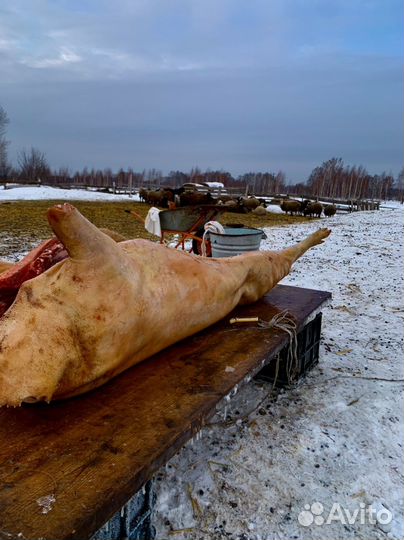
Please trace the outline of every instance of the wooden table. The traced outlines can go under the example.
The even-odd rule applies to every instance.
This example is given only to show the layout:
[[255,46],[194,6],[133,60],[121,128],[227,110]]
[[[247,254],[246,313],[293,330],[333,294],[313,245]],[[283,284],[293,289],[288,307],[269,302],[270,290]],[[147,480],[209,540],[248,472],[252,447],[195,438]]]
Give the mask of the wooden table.
[[[0,539],[56,540],[89,538],[138,491],[160,466],[168,461],[204,424],[214,413],[216,404],[238,384],[255,373],[288,343],[288,336],[280,331],[258,329],[252,326],[235,329],[229,324],[229,316],[210,328],[163,351],[122,374],[102,387],[83,396],[61,402],[0,410]],[[279,285],[256,304],[237,308],[230,316],[257,316],[265,320],[286,309],[295,318],[299,331],[309,316],[330,298],[331,293]]]

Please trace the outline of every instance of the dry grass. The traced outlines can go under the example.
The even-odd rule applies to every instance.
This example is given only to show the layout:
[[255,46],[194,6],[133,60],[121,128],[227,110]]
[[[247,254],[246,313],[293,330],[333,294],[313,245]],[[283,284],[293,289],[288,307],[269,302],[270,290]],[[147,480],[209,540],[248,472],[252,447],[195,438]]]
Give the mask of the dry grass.
[[[46,210],[60,201],[23,201],[19,202],[5,202],[0,204],[0,259],[30,249],[41,241],[52,236],[52,232],[46,220]],[[126,213],[124,209],[131,209],[145,217],[149,208],[147,204],[130,202],[93,202],[71,201],[90,221],[99,227],[105,227],[116,231],[129,238],[141,238],[156,239],[146,232],[142,224],[135,220],[130,214]],[[307,218],[290,216],[282,214],[268,214],[262,217],[249,214],[224,213],[220,219],[221,224],[234,223],[242,223],[243,225],[258,228],[285,225],[298,222],[307,221]]]

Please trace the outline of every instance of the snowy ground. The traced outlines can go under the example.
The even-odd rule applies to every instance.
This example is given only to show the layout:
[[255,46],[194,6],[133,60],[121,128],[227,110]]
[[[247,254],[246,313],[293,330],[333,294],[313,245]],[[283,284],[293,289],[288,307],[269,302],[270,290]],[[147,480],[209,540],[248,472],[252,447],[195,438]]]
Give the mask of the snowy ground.
[[138,201],[139,198],[137,194],[131,197],[127,194],[116,194],[104,193],[89,189],[64,189],[47,186],[33,186],[19,185],[15,184],[5,189],[0,189],[0,203],[3,201],[30,200],[72,200],[95,201]]
[[[297,262],[293,271],[282,283],[332,291],[333,301],[323,311],[323,336],[320,365],[296,388],[262,400],[270,391],[270,384],[251,382],[244,386],[226,408],[218,411],[216,424],[207,428],[156,474],[157,501],[154,519],[157,529],[157,538],[254,540],[291,539],[403,539],[402,395],[403,383],[403,207],[396,208],[342,215],[322,220],[321,224],[332,228],[332,234],[325,244],[317,247]],[[295,242],[318,227],[318,223],[267,229],[266,249],[278,249]],[[374,523],[376,514],[381,522]]]

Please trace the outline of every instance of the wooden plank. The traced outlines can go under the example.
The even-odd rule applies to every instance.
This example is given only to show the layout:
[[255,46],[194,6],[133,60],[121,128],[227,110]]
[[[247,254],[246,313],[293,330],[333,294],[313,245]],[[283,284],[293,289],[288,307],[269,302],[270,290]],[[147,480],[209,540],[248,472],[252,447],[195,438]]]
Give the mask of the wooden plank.
[[[330,297],[330,293],[286,286],[278,286],[256,304],[238,308],[228,317],[212,327],[167,349],[129,370],[104,386],[83,396],[62,402],[0,410],[0,540],[19,538],[55,540],[88,538],[114,514],[213,414],[216,404],[247,376],[254,373],[288,342],[286,334],[279,331],[259,329],[253,326],[234,329],[229,323],[230,317],[258,316],[266,321],[286,309],[295,319],[300,330],[306,319]],[[230,365],[235,371],[225,370]]]

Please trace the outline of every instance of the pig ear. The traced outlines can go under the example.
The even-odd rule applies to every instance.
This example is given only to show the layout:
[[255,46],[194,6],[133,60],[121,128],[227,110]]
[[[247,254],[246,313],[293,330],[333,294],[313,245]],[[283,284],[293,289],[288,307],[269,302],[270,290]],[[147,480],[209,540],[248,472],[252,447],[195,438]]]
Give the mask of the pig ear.
[[72,205],[66,203],[62,205],[57,205],[49,209],[47,213],[48,221],[55,234],[68,251],[70,257],[74,259],[82,259],[91,258],[98,254],[102,255],[106,249],[116,248],[116,243],[89,221]]

